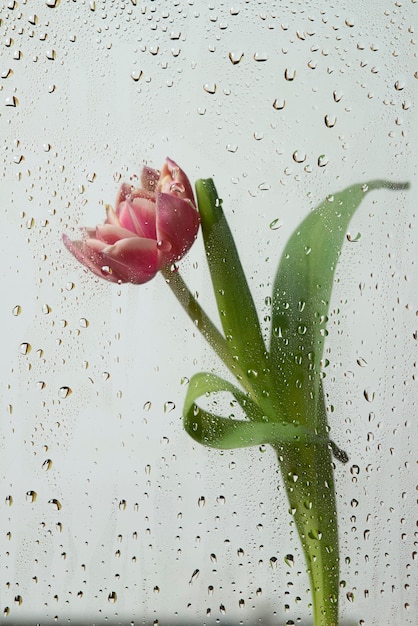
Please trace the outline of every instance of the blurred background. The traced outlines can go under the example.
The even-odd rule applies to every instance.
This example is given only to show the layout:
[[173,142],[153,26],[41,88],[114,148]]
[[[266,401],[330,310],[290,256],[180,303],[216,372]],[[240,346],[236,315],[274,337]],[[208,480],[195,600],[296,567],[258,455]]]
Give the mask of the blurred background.
[[[411,182],[410,192],[378,191],[368,194],[352,221],[336,274],[326,348],[325,385],[333,439],[350,454],[348,464],[335,466],[341,545],[341,623],[374,626],[416,624],[417,552],[415,520],[417,285],[416,253],[417,93],[416,0],[373,2],[270,1],[128,0],[6,0],[0,13],[1,42],[0,119],[3,149],[1,209],[0,554],[0,621],[11,624],[254,625],[310,624],[310,597],[305,566],[273,453],[268,447],[224,452],[199,447],[183,430],[181,418],[187,382],[196,371],[225,372],[160,277],[143,286],[109,284],[87,272],[62,245],[63,232],[76,239],[80,227],[101,223],[122,182],[136,180],[144,163],[159,169],[167,155],[179,163],[191,180],[213,176],[247,273],[267,338],[271,286],[283,247],[300,221],[327,196],[352,184],[379,178]],[[184,278],[214,321],[217,315],[200,237],[179,268]]]

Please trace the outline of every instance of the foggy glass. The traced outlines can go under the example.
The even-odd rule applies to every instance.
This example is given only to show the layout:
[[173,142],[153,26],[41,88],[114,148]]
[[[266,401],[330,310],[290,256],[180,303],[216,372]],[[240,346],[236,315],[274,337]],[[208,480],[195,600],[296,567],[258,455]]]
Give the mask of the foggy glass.
[[[414,505],[416,481],[416,386],[417,304],[416,236],[417,95],[416,1],[354,2],[223,2],[128,0],[10,0],[0,11],[2,180],[1,259],[0,615],[5,624],[224,624],[311,624],[309,580],[273,452],[269,447],[222,451],[201,447],[184,432],[181,419],[187,383],[197,370],[228,374],[173,297],[160,274],[146,285],[113,285],[93,275],[72,257],[62,243],[63,232],[76,239],[79,227],[101,224],[123,181],[136,181],[144,164],[160,169],[167,155],[178,162],[191,179],[214,177],[255,299],[264,332],[269,334],[268,302],[279,257],[295,226],[323,199],[349,185],[377,178],[411,182],[411,190],[403,194],[378,191],[368,195],[352,220],[337,269],[328,325],[324,382],[333,437],[348,452],[349,462],[335,469],[341,556],[340,624],[416,624],[417,552]],[[217,314],[200,237],[180,265],[183,277],[214,320]]]

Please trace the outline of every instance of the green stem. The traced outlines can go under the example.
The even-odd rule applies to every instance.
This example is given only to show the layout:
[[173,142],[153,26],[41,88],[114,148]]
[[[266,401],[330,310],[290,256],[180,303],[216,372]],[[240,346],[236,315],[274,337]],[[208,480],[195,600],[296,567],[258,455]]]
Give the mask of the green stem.
[[189,289],[178,271],[172,271],[167,265],[161,271],[166,283],[170,288],[180,304],[188,315],[192,322],[233,375],[242,383],[245,389],[245,376],[240,370],[239,366],[230,353],[226,340],[216,327]]
[[[285,487],[287,492],[291,510],[302,546],[308,570],[313,606],[314,626],[338,626],[339,563],[338,530],[336,502],[331,449],[328,443],[313,442],[309,445],[301,446],[275,446]],[[318,434],[326,437],[326,416],[322,388],[317,401],[320,426]]]

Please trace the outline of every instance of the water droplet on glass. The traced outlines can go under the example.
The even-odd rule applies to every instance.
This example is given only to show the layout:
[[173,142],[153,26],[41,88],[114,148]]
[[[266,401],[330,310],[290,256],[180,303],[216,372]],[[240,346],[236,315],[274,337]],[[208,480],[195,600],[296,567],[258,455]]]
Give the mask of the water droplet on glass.
[[329,161],[327,156],[323,154],[318,157],[318,161],[317,162],[319,167],[323,167],[327,165]]
[[52,465],[52,460],[50,459],[46,459],[43,463],[42,465],[42,469],[45,471],[47,471],[51,469]]
[[20,346],[19,350],[20,354],[25,355],[27,355],[31,350],[31,345],[28,343],[27,342],[23,342]]
[[189,581],[190,586],[198,577],[200,572],[199,569],[195,569]]
[[205,506],[206,502],[206,500],[204,496],[200,496],[198,499],[198,506],[201,508]]
[[60,388],[58,392],[59,397],[63,399],[67,398],[72,392],[71,388],[67,386],[64,386]]
[[229,51],[229,58],[232,64],[235,65],[239,63],[241,63],[240,62],[244,56],[244,53],[240,51],[240,52],[235,51],[231,51],[230,53]]
[[60,1],[61,0],[46,0],[46,6],[48,6],[50,8],[55,8],[59,5]]
[[169,413],[175,409],[175,403],[171,401],[168,401],[164,403],[164,413]]
[[285,99],[280,99],[276,98],[273,103],[273,108],[277,110],[282,110],[285,108],[286,104],[286,103]]
[[358,357],[356,361],[359,366],[362,367],[366,367],[367,365],[367,363],[365,359],[361,357]]
[[12,314],[15,316],[19,316],[21,314],[22,310],[21,306],[20,305],[16,305],[12,310]]
[[366,388],[363,393],[365,398],[368,402],[373,402],[375,398],[375,391],[369,388]]
[[117,594],[115,591],[111,591],[108,596],[108,601],[113,604],[115,604],[117,601]]
[[138,82],[141,78],[143,75],[143,74],[142,70],[133,70],[130,75],[133,81]]
[[55,509],[59,511],[60,510],[62,509],[62,506],[58,499],[54,498],[48,501],[48,503],[53,505]]
[[282,227],[281,226],[279,223],[279,218],[275,218],[269,225],[269,228],[272,230],[277,230]]
[[293,153],[293,160],[297,163],[303,163],[306,159],[306,153],[305,153],[298,150]]
[[361,237],[361,233],[359,232],[354,236],[353,236],[349,233],[347,233],[346,237],[349,242],[354,242],[354,243],[359,241]]
[[286,68],[284,74],[285,79],[288,81],[292,81],[295,79],[296,75],[296,69],[292,68]]
[[31,490],[30,490],[26,492],[26,500],[29,502],[33,503],[35,502],[37,497],[37,493],[35,491]]
[[268,60],[268,55],[266,51],[259,51],[254,54],[254,60],[258,62],[264,62]]
[[217,87],[216,83],[206,83],[203,85],[203,89],[208,93],[211,94],[215,94],[216,92]]
[[335,125],[337,121],[337,117],[334,115],[330,115],[326,114],[324,119],[325,123],[325,125],[329,128],[333,128]]
[[7,96],[5,100],[5,105],[11,107],[16,107],[18,104],[18,99],[14,96]]

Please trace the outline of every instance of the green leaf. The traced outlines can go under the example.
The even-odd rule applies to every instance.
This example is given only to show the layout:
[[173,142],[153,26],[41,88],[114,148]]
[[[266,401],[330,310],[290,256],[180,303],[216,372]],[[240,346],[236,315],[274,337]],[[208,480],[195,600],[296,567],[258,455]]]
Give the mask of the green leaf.
[[265,380],[267,368],[267,353],[263,338],[255,305],[242,267],[237,249],[222,208],[222,202],[219,198],[212,179],[196,181],[196,191],[205,249],[222,326],[232,358],[236,364],[233,372],[245,389],[255,396],[266,385]]
[[363,185],[357,184],[327,198],[298,226],[285,247],[274,282],[272,302],[272,329],[270,352],[279,392],[280,403],[286,414],[306,425],[316,428],[316,420],[312,423],[311,399],[318,395],[320,364],[322,358],[331,293],[336,267],[350,220],[368,191],[375,189],[406,189],[408,185],[376,180]]
[[[189,384],[183,411],[184,426],[189,435],[198,442],[206,446],[223,449],[239,448],[265,444],[281,445],[285,443],[303,445],[320,440],[304,427],[285,422],[268,422],[256,403],[231,383],[213,374],[201,372],[193,376]],[[223,417],[207,411],[196,404],[196,400],[201,397],[220,392],[230,392],[237,401],[250,421]]]

